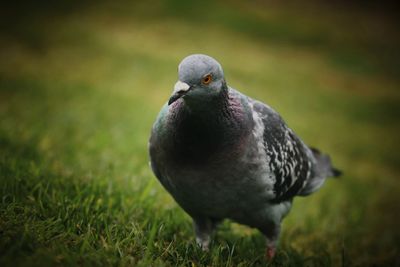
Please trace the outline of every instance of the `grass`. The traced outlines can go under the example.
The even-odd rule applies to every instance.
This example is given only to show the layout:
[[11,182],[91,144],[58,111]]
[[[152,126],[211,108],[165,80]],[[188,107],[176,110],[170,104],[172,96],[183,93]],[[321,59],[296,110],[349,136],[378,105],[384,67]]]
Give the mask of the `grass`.
[[292,211],[284,222],[280,248],[272,266],[400,266],[398,258],[400,234],[397,219],[400,165],[398,137],[400,112],[398,37],[392,19],[370,9],[330,7],[319,4],[279,4],[208,2],[188,6],[179,1],[155,1],[152,5],[102,2],[95,5],[63,2],[58,5],[47,3],[35,5],[8,6],[1,17],[0,50],[0,266],[84,265],[153,266],[264,266],[264,239],[257,231],[226,221],[219,229],[210,252],[205,253],[195,246],[190,219],[175,203],[153,176],[148,166],[147,143],[150,129],[158,111],[169,95],[176,80],[176,66],[184,56],[196,52],[211,54],[223,64],[228,83],[247,94],[267,102],[281,113],[291,127],[308,143],[327,151],[345,175],[342,179],[329,181],[318,193],[306,198],[296,198]]

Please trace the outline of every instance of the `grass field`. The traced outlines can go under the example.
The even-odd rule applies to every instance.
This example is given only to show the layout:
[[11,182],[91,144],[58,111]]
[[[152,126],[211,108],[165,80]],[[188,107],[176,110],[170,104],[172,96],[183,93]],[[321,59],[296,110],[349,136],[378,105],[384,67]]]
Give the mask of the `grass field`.
[[400,112],[399,33],[394,20],[375,9],[351,6],[312,4],[303,5],[253,2],[248,4],[204,1],[191,5],[181,1],[155,1],[149,4],[94,2],[83,4],[77,1],[61,2],[57,5],[40,1],[34,4],[22,1],[20,7],[10,6],[1,7],[0,63],[0,266],[70,266],[74,265],[157,266],[264,266],[264,239],[257,231],[229,222],[223,223],[215,236],[211,251],[206,254],[195,246],[191,221],[159,184],[148,167],[147,143],[151,126],[162,104],[168,99],[177,78],[176,68],[181,59],[190,53],[206,53],[216,58],[223,64],[228,84],[255,98],[265,101],[279,111],[291,127],[309,144],[329,153],[337,166],[346,173],[341,179],[328,181],[320,191],[308,198],[295,198],[293,210],[285,220],[278,255],[269,266],[400,266],[399,196],[400,192],[399,120]]

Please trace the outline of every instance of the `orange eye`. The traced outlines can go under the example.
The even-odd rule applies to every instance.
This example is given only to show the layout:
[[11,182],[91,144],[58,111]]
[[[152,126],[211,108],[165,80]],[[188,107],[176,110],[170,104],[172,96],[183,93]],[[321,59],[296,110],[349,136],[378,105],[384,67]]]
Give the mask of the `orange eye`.
[[206,75],[204,78],[203,76],[202,82],[204,85],[208,85],[212,80],[212,78],[211,74]]

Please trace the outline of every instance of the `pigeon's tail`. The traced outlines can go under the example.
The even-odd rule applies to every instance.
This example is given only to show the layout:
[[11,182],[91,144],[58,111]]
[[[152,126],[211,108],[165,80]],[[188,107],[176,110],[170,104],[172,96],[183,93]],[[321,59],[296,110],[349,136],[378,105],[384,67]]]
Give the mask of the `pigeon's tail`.
[[314,192],[320,188],[328,177],[338,177],[343,174],[341,171],[333,167],[329,155],[323,154],[318,150],[314,148],[310,148],[316,160],[315,175],[308,180],[306,185],[301,191],[298,195],[304,195],[302,196],[308,195]]
[[330,159],[329,155],[323,154],[317,149],[313,148],[311,148],[311,150],[317,162],[317,173],[319,176],[328,177],[339,177],[342,173],[343,172],[339,170],[334,167],[333,166]]

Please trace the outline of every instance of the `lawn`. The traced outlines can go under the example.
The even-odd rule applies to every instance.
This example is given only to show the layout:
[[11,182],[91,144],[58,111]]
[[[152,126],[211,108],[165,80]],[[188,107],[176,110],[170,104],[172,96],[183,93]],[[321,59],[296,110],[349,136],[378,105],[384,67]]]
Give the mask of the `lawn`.
[[[134,266],[332,266],[400,266],[399,196],[400,192],[399,118],[400,114],[400,63],[398,26],[388,10],[353,5],[312,3],[307,5],[256,2],[203,1],[191,5],[183,1],[154,1],[150,4],[125,2],[63,1],[57,3],[20,1],[0,7],[0,266],[56,266],[95,265]],[[147,144],[151,127],[160,108],[168,98],[177,79],[177,66],[182,58],[192,53],[210,54],[221,62],[229,85],[272,106],[279,111],[291,128],[306,142],[330,154],[336,166],[344,171],[344,177],[329,180],[320,191],[306,198],[296,198],[291,212],[284,222],[279,251],[273,262],[267,263],[264,257],[264,237],[255,230],[226,221],[219,227],[210,251],[205,253],[195,245],[191,221],[160,185],[148,166]]]

